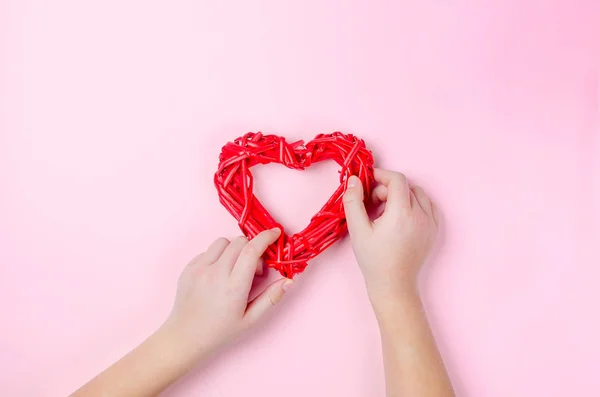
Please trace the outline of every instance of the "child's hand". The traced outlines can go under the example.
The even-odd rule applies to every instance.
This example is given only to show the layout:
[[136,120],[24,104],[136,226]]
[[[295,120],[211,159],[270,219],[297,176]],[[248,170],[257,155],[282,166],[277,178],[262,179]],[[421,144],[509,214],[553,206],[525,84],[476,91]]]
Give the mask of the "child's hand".
[[380,183],[371,193],[375,204],[385,203],[385,208],[382,214],[371,223],[363,202],[363,189],[360,180],[354,176],[349,179],[347,192],[344,197],[344,204],[348,227],[356,257],[364,276],[370,298],[375,310],[378,314],[408,294],[415,294],[417,275],[435,240],[438,228],[437,223],[438,217],[436,209],[421,187],[415,186],[411,188],[406,177],[402,174],[386,170],[376,169],[374,175],[376,181]]
[[239,237],[230,242],[223,238],[218,239],[203,253],[190,262],[180,276],[175,303],[172,311],[164,325],[139,346],[109,368],[75,392],[72,396],[120,396],[135,397],[156,396],[191,369],[199,360],[233,339],[253,324],[284,296],[285,288],[292,280],[282,279],[274,282],[252,301],[248,302],[249,294],[254,276],[262,271],[262,263],[260,259],[266,248],[278,238],[281,230],[272,230],[261,233],[250,242],[245,238]]
[[198,359],[233,340],[243,331],[253,325],[274,305],[281,300],[291,280],[281,279],[268,286],[265,291],[252,301],[248,302],[250,290],[255,273],[262,271],[261,256],[269,245],[277,240],[281,230],[276,229],[263,232],[250,241],[243,237],[238,237],[230,242],[224,238],[217,239],[204,253],[198,256],[189,263],[180,276],[176,298],[172,312],[164,326],[177,341],[178,348],[185,356],[190,366]]

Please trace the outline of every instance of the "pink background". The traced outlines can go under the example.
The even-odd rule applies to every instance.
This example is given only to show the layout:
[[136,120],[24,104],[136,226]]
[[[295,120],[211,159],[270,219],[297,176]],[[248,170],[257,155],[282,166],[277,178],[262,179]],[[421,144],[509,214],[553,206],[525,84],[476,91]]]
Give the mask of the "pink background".
[[[594,0],[300,1],[80,1],[0,0],[0,381],[4,396],[58,396],[68,394],[140,342],[161,323],[169,311],[178,274],[187,261],[218,236],[239,234],[233,218],[219,204],[211,181],[220,148],[227,140],[256,129],[306,140],[321,132],[344,131],[363,136],[374,152],[379,166],[401,170],[427,189],[446,215],[439,253],[424,274],[424,294],[430,317],[457,390],[460,396],[600,396],[599,234],[600,216],[600,3]],[[384,396],[379,334],[347,238],[313,261],[272,318],[240,344],[170,389],[169,396]],[[329,163],[301,174],[271,165],[256,171],[259,197],[290,227],[300,229],[336,187],[336,167]]]

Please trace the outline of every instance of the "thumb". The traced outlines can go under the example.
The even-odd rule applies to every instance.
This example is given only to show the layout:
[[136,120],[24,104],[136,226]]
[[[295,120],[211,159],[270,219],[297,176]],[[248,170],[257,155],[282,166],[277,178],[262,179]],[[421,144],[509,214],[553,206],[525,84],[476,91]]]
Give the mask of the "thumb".
[[348,230],[350,234],[351,238],[357,237],[366,231],[371,229],[371,223],[364,204],[364,199],[363,186],[361,180],[354,175],[349,177],[346,191],[343,198],[343,204],[347,222]]
[[283,278],[272,283],[259,295],[250,302],[245,313],[244,319],[249,325],[253,325],[275,305],[282,299],[288,289],[293,283],[292,279]]

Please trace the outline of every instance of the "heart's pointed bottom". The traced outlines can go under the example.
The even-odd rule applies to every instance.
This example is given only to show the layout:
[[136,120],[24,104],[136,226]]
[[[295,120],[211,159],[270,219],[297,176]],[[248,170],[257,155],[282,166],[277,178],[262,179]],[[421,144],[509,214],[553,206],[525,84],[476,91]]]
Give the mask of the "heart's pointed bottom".
[[298,274],[303,272],[309,263],[306,261],[290,263],[272,262],[266,261],[266,263],[269,268],[277,270],[282,276],[287,278],[292,279]]

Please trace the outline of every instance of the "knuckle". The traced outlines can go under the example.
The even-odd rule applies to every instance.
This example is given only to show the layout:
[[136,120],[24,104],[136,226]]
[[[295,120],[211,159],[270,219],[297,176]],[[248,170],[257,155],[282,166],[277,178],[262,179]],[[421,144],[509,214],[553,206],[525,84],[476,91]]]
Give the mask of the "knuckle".
[[246,245],[240,254],[247,258],[252,258],[256,256],[257,256],[258,250],[254,244],[250,243]]
[[414,189],[415,195],[419,197],[419,199],[423,200],[427,202],[429,201],[429,199],[423,188],[419,186],[416,186]]
[[188,263],[188,267],[193,266],[197,264],[201,264],[205,262],[206,257],[206,253],[202,253],[200,254],[199,254],[195,257]]
[[244,236],[239,236],[233,239],[232,243],[243,245],[241,244],[246,244],[248,243],[248,239]]
[[403,183],[407,181],[407,178],[405,174],[399,172],[395,172],[392,176],[391,179],[398,181],[396,182],[401,182]]
[[345,203],[351,203],[359,201],[359,199],[358,195],[351,192],[347,192],[343,197],[343,200],[341,200]]
[[223,244],[229,244],[230,242],[231,241],[224,237],[220,237],[216,239],[214,243]]

